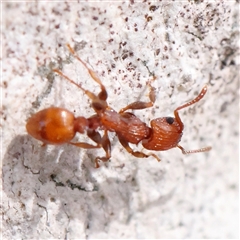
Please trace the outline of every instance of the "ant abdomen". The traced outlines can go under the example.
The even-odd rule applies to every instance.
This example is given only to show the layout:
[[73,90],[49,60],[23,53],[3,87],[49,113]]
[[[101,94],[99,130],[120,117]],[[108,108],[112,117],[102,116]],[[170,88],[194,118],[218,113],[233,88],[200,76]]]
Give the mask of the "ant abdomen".
[[73,114],[69,111],[65,109],[56,107],[52,107],[45,109],[38,112],[28,119],[26,126],[27,132],[33,137],[41,141],[46,144],[54,144],[56,145],[68,142],[74,138],[76,132],[74,128],[75,118]]
[[164,118],[159,118],[155,119],[150,122],[152,131],[149,139],[144,139],[142,142],[143,147],[150,150],[161,151],[167,150],[176,147],[180,141],[182,136],[182,131],[181,127],[175,119],[176,118],[168,117],[162,117]]

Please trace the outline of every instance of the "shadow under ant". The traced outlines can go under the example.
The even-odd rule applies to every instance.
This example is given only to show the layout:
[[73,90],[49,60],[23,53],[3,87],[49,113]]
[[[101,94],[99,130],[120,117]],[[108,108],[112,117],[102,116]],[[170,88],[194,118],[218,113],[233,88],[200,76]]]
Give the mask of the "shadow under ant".
[[[92,176],[93,172],[97,171],[89,159],[87,159],[81,162],[79,155],[80,149],[70,145],[65,145],[61,146],[62,153],[58,148],[47,152],[45,148],[35,144],[36,141],[27,135],[21,135],[14,138],[8,147],[3,159],[3,166],[2,170],[3,182],[3,190],[8,199],[9,208],[14,209],[14,213],[24,218],[11,218],[12,224],[19,227],[19,232],[23,231],[23,225],[29,225],[29,232],[26,234],[30,237],[34,235],[39,224],[39,220],[46,216],[45,227],[50,230],[52,222],[56,220],[60,223],[65,219],[65,225],[66,229],[71,219],[76,218],[81,222],[84,222],[86,230],[90,232],[103,231],[109,223],[109,220],[120,220],[124,224],[128,225],[135,213],[134,209],[131,205],[132,197],[133,193],[139,191],[139,186],[135,176],[137,171],[132,176],[127,179],[123,180],[111,177],[100,183]],[[151,207],[163,204],[174,196],[175,188],[166,195],[160,197],[149,205],[140,207],[138,211],[142,212]],[[54,204],[58,205],[58,210],[56,216],[49,213],[53,211],[50,207]],[[60,152],[58,161],[56,155]],[[32,212],[29,212],[30,205]],[[82,157],[87,158],[87,154]],[[16,230],[11,229],[12,233]],[[4,216],[10,218],[12,216]]]

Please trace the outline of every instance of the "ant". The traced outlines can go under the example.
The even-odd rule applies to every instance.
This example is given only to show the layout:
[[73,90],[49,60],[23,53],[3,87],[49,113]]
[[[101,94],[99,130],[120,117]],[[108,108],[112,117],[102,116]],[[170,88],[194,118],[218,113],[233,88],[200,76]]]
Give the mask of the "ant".
[[[185,154],[210,151],[212,147],[207,147],[194,150],[185,150],[179,143],[183,134],[184,126],[180,118],[178,111],[194,104],[201,100],[207,92],[207,86],[205,85],[197,97],[186,104],[180,106],[174,110],[174,114],[175,118],[171,117],[156,118],[150,122],[151,127],[149,127],[131,112],[125,112],[128,110],[134,110],[152,107],[156,99],[155,89],[151,86],[151,82],[157,78],[155,76],[148,84],[150,89],[149,94],[149,98],[150,102],[146,102],[136,101],[123,108],[118,113],[107,104],[107,99],[108,95],[106,89],[95,72],[88,67],[85,62],[82,61],[68,43],[67,45],[68,49],[75,58],[82,63],[87,70],[94,81],[99,84],[101,89],[100,93],[96,95],[90,91],[85,89],[76,83],[57,69],[52,70],[82,90],[92,101],[91,105],[96,113],[93,117],[97,128],[94,128],[94,133],[99,138],[97,141],[91,137],[97,144],[96,148],[102,147],[106,153],[106,157],[98,157],[95,159],[96,167],[99,168],[99,159],[104,162],[109,160],[111,156],[111,148],[110,141],[108,137],[108,131],[115,132],[122,146],[132,155],[139,158],[145,158],[152,156],[159,161],[161,160],[156,154],[152,153],[147,154],[139,151],[134,151],[129,145],[129,143],[138,145],[141,141],[143,146],[143,147],[149,150],[162,151],[177,147]],[[98,132],[95,131],[98,128],[104,129],[104,135],[101,139]],[[80,147],[83,147],[81,145],[73,144]],[[93,131],[90,126],[91,133]]]

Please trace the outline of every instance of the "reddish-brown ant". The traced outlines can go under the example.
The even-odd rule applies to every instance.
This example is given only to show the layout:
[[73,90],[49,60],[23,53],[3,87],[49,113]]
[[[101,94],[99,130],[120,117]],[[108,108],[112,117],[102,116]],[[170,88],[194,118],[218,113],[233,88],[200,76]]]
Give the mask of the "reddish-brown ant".
[[93,80],[99,84],[101,88],[101,92],[97,96],[93,93],[85,89],[63,74],[60,70],[56,69],[54,71],[79,88],[92,100],[92,106],[98,116],[97,121],[98,126],[105,130],[103,139],[97,141],[98,147],[102,146],[106,152],[106,157],[97,157],[95,161],[97,167],[99,167],[98,160],[107,161],[111,157],[110,152],[110,142],[108,138],[107,131],[114,132],[116,133],[121,144],[127,151],[136,157],[141,158],[146,158],[150,156],[154,157],[159,161],[161,160],[158,156],[152,153],[146,154],[142,152],[133,150],[129,145],[129,143],[133,144],[137,144],[142,141],[143,147],[149,150],[162,151],[177,147],[185,154],[210,151],[211,147],[207,147],[195,150],[186,151],[183,147],[178,144],[180,142],[183,132],[184,126],[179,116],[178,111],[191,105],[194,104],[204,97],[207,91],[207,86],[205,86],[197,97],[191,101],[175,109],[174,114],[175,118],[171,117],[166,117],[154,119],[150,123],[151,127],[149,127],[136,116],[132,113],[125,111],[129,110],[144,109],[153,106],[156,98],[154,89],[149,82],[150,91],[149,96],[150,102],[142,102],[138,101],[128,105],[117,112],[107,104],[107,92],[103,84],[94,71],[89,68],[76,54],[74,50],[68,45],[67,45],[71,54],[81,62],[88,71]]

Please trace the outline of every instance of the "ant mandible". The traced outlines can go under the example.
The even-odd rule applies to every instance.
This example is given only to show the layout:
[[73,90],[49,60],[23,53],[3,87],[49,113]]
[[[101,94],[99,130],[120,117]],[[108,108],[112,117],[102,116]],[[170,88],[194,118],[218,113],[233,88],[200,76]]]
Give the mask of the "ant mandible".
[[154,119],[150,123],[151,127],[149,127],[131,112],[125,112],[130,109],[133,110],[149,108],[153,105],[156,99],[155,89],[151,86],[151,82],[155,80],[155,76],[148,84],[150,89],[149,96],[150,102],[144,102],[138,101],[134,102],[117,112],[107,104],[107,91],[96,73],[87,66],[85,62],[83,62],[71,47],[67,44],[68,49],[77,60],[79,60],[88,71],[93,80],[99,84],[101,89],[100,93],[97,96],[93,93],[85,89],[80,85],[77,84],[58,69],[52,70],[57,73],[68,81],[80,88],[92,101],[92,106],[99,118],[100,123],[99,124],[104,130],[104,140],[102,146],[106,152],[106,157],[98,157],[95,159],[96,167],[99,167],[98,160],[107,161],[111,158],[111,150],[110,143],[107,132],[115,132],[122,146],[131,154],[139,158],[146,158],[150,156],[154,157],[159,161],[161,160],[156,154],[152,153],[147,154],[139,151],[134,151],[129,145],[129,143],[137,145],[140,142],[142,142],[143,147],[149,150],[162,151],[177,147],[185,154],[201,152],[205,152],[211,150],[211,147],[207,147],[188,151],[179,145],[183,132],[184,126],[179,116],[178,111],[196,103],[203,98],[207,91],[207,87],[205,85],[197,97],[191,101],[175,109],[174,114],[175,118],[171,117],[166,117]]

